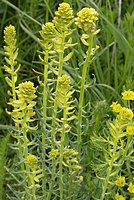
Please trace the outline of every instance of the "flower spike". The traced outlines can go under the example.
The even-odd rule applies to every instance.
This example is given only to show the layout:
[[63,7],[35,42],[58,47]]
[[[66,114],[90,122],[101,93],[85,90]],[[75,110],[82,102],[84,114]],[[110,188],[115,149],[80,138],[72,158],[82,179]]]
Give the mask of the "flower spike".
[[73,11],[69,4],[67,3],[63,3],[59,4],[59,6],[58,11],[55,12],[55,16],[53,22],[55,25],[58,31],[61,32],[67,30],[73,19]]
[[96,10],[92,8],[86,8],[88,7],[84,8],[77,13],[76,24],[79,28],[84,30],[84,31],[88,33],[89,32],[93,33],[94,31],[95,33],[96,28],[96,24],[95,24],[98,19],[98,15],[99,15],[97,11]]

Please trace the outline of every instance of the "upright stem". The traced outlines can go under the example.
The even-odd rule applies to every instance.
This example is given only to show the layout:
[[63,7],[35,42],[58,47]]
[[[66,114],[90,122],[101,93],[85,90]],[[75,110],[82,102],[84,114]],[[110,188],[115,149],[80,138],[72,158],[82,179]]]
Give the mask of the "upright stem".
[[[27,126],[26,122],[27,124],[26,117],[26,112],[27,108],[25,108],[25,110],[23,112],[23,122],[22,129],[23,139],[24,145],[23,143],[24,147],[23,157],[24,161],[28,155],[28,151],[27,140]],[[26,164],[25,167],[26,173],[24,172],[23,176],[24,176],[25,181],[24,182],[25,186],[24,184],[26,192],[26,199],[28,199],[28,195],[29,197],[28,192],[27,186],[28,186],[27,180],[27,176],[25,174],[28,173],[28,168]]]
[[[32,187],[33,185],[32,190],[32,200],[36,200],[36,188],[34,178],[34,177],[33,175],[30,179],[31,183]],[[33,171],[32,173],[34,173]]]
[[12,63],[11,67],[12,73],[11,80],[12,78],[12,88],[13,100],[16,100],[15,85],[14,74],[15,73],[14,69],[14,65]]
[[87,56],[84,63],[82,73],[81,85],[80,90],[79,104],[78,107],[78,127],[77,132],[78,130],[77,143],[77,149],[79,154],[78,154],[80,158],[81,150],[81,142],[82,126],[82,110],[83,104],[84,94],[85,84],[87,69],[89,66],[89,64],[91,56],[91,52],[93,44],[93,36],[92,33],[89,39],[89,44],[87,54]]
[[[124,152],[121,159],[121,165],[122,167],[125,161],[125,157],[126,158],[129,147],[130,144],[132,140],[132,136],[128,135],[127,138],[128,136],[126,146],[124,150]],[[126,163],[128,171],[130,172],[130,167],[129,168],[130,164],[129,166],[129,159]],[[130,174],[132,173],[128,173]],[[127,164],[128,164],[128,165],[127,166]]]
[[118,141],[116,138],[116,141],[114,143],[113,155],[111,161],[110,161],[108,170],[107,175],[105,179],[105,184],[104,182],[103,189],[101,199],[102,200],[105,198],[105,195],[107,188],[110,176],[110,175],[112,171],[113,166],[116,154],[117,147],[117,143]]
[[47,110],[47,98],[48,96],[47,91],[47,87],[48,71],[48,59],[49,55],[48,50],[48,44],[46,44],[46,48],[44,60],[44,76],[43,91],[43,108],[42,113],[43,119],[42,128],[43,126],[42,135],[42,161],[43,177],[43,188],[42,186],[43,193],[43,197],[46,198],[46,170],[45,165],[46,149],[46,126]]
[[62,165],[63,161],[63,154],[64,148],[65,134],[65,126],[67,118],[67,110],[66,107],[63,111],[63,120],[61,138],[60,153],[59,169],[59,173],[60,183],[60,200],[63,200],[63,172],[62,174],[63,168],[62,170],[63,164]]
[[[55,95],[55,97],[58,90],[59,85],[58,78],[61,77],[62,73],[63,64],[64,52],[64,46],[65,36],[63,33],[61,45],[61,49],[59,53],[59,66],[58,73],[57,82]],[[54,149],[55,145],[55,137],[56,127],[56,123],[57,107],[56,100],[54,100],[54,105],[52,119],[52,124],[51,139],[51,148]],[[47,200],[50,200],[51,198],[53,185],[54,183],[55,172],[56,172],[55,160],[52,160],[52,178],[49,188],[50,186],[50,190],[47,197]]]
[[[65,37],[64,34],[62,38],[61,49],[59,53],[59,66],[58,73],[57,82],[55,95],[55,97],[58,90],[59,85],[58,78],[61,77],[62,73],[63,64],[64,52],[64,43]],[[56,127],[55,126],[56,121],[57,109],[57,105],[55,100],[54,103],[54,109],[52,119],[52,130],[51,134],[52,144],[52,148],[54,148],[54,136]]]

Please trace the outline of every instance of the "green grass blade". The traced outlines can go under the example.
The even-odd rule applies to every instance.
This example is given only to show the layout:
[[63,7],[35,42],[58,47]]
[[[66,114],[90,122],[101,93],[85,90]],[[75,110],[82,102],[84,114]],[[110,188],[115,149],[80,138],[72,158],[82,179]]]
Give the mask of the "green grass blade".
[[19,9],[19,8],[14,5],[8,1],[6,0],[2,0],[2,2],[6,3],[6,4],[14,9],[19,13],[25,16],[35,23],[41,26],[43,25],[40,23],[32,17]]
[[3,199],[3,190],[4,190],[3,186],[5,182],[5,167],[4,169],[6,162],[6,148],[8,140],[9,140],[10,134],[7,134],[6,137],[2,138],[0,142],[0,199]]

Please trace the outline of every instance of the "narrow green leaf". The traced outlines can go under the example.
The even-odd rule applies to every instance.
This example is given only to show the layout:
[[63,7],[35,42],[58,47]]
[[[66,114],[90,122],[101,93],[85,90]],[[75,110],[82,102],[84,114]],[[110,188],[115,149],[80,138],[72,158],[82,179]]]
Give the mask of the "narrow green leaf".
[[66,56],[64,58],[64,62],[66,62],[71,59],[72,56],[74,52],[73,51],[71,52]]

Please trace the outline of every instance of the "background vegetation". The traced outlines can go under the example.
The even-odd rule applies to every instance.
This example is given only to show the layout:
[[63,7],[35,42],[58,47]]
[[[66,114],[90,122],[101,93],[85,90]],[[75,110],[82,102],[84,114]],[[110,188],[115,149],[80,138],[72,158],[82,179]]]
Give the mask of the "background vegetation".
[[[99,21],[97,27],[101,29],[100,33],[97,36],[96,42],[100,47],[95,56],[92,60],[90,70],[87,76],[87,80],[85,90],[85,96],[84,103],[86,112],[84,114],[84,118],[82,144],[83,149],[82,154],[82,161],[84,181],[83,181],[79,195],[79,199],[83,200],[91,198],[95,198],[97,188],[98,194],[95,199],[99,198],[100,191],[101,186],[95,174],[98,166],[98,162],[102,159],[101,152],[103,150],[98,151],[98,143],[94,142],[94,133],[104,133],[100,136],[105,136],[106,123],[109,118],[114,117],[109,107],[112,101],[119,101],[120,103],[124,103],[120,96],[121,92],[125,89],[129,89],[134,90],[134,41],[133,37],[134,33],[134,21],[133,0],[126,1],[104,0],[84,0],[86,1],[78,0],[66,0],[65,2],[70,4],[74,11],[74,16],[82,7],[94,7],[99,13]],[[7,94],[8,86],[5,81],[5,77],[6,75],[3,69],[4,63],[5,63],[3,45],[4,47],[3,33],[4,27],[10,24],[15,26],[17,34],[17,44],[19,51],[18,61],[21,65],[21,68],[19,72],[19,82],[30,80],[38,85],[37,75],[35,71],[42,72],[43,68],[39,61],[38,52],[42,49],[38,40],[42,24],[52,20],[54,13],[57,9],[59,3],[64,2],[59,0],[55,1],[47,0],[22,0],[16,0],[12,1],[2,0],[0,2],[0,173],[0,178],[1,182],[0,187],[0,194],[3,194],[3,190],[9,191],[12,184],[12,178],[6,176],[11,165],[13,157],[14,151],[9,147],[13,140],[13,138],[9,137],[9,133],[13,127],[11,126],[12,122],[5,109],[9,107],[7,104],[9,98]],[[74,32],[73,37],[74,42],[78,43],[75,53],[71,60],[71,67],[66,65],[64,69],[71,77],[74,89],[79,90],[79,82],[78,78],[82,68],[83,55],[84,53],[79,40],[79,35]],[[5,199],[8,198],[4,196],[1,198]],[[77,93],[76,94],[76,98],[78,98]],[[9,196],[11,195],[7,192]]]

